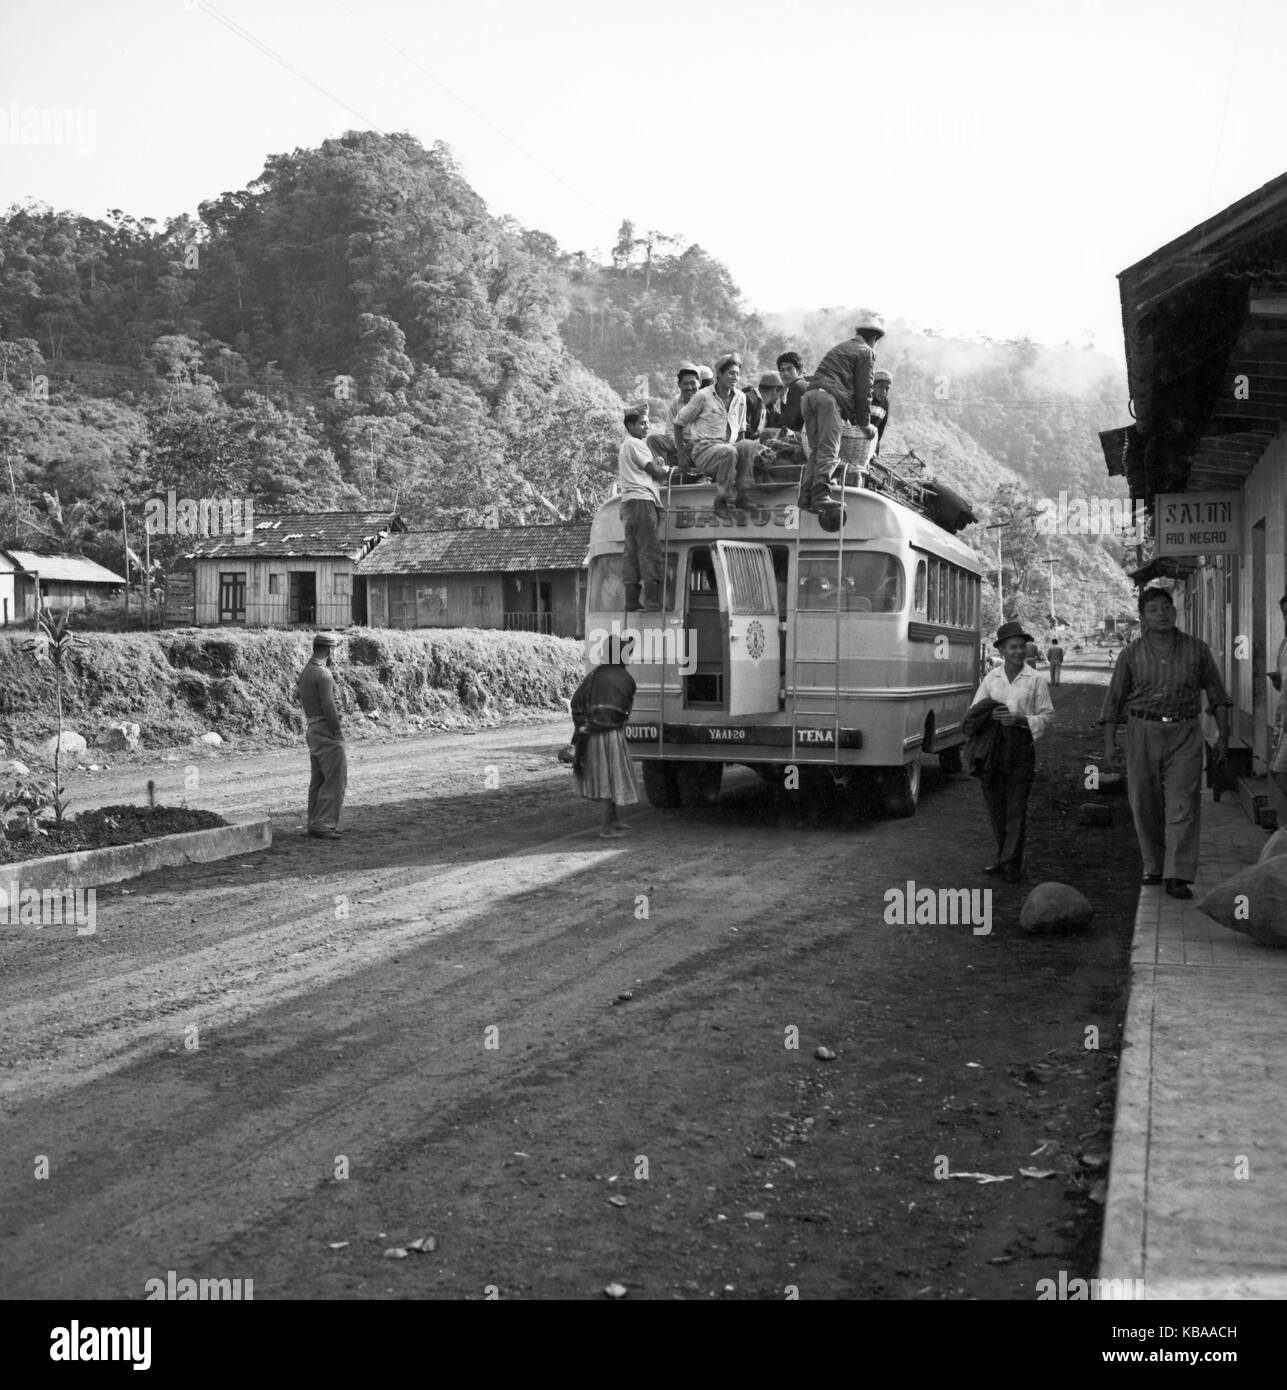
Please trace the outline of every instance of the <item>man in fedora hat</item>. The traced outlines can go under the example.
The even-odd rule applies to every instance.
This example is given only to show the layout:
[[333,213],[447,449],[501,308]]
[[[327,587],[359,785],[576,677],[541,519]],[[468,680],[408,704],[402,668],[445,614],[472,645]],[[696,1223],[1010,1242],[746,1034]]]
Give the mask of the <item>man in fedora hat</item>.
[[966,719],[966,732],[975,737],[987,730],[989,747],[978,773],[997,846],[997,858],[982,871],[990,875],[999,874],[1007,882],[1017,882],[1021,876],[1026,830],[1026,810],[1035,772],[1035,743],[1055,715],[1046,678],[1025,665],[1025,649],[1032,639],[1019,622],[1007,622],[999,628],[993,644],[1003,657],[1003,664],[988,672],[979,686]]
[[331,632],[319,632],[314,636],[311,657],[298,678],[296,690],[307,720],[306,740],[310,755],[311,777],[308,798],[308,834],[314,838],[340,839],[339,822],[347,781],[346,749],[334,696],[333,652],[338,640]]
[[832,472],[839,466],[843,423],[859,426],[868,440],[876,440],[877,429],[871,418],[875,345],[885,334],[884,317],[870,310],[860,310],[853,337],[830,349],[820,361],[802,401],[803,421],[809,444],[809,458],[801,482],[800,507],[815,512],[830,504],[829,483]]

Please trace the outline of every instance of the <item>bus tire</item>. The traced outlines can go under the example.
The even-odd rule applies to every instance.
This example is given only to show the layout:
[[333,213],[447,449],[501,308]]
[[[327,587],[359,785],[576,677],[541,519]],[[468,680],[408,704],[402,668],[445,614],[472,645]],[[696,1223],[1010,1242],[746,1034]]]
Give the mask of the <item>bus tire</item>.
[[939,763],[941,771],[945,774],[952,775],[960,773],[963,766],[962,747],[958,745],[943,751],[939,754]]
[[921,776],[919,756],[901,767],[887,768],[882,770],[880,781],[880,793],[881,813],[886,818],[894,819],[911,817],[914,813],[919,799]]
[[718,803],[722,781],[723,765],[716,762],[680,764],[673,770],[682,804],[687,807],[712,807]]
[[650,804],[654,807],[664,809],[676,808],[683,805],[674,765],[663,761],[653,759],[642,761],[643,776],[645,793]]

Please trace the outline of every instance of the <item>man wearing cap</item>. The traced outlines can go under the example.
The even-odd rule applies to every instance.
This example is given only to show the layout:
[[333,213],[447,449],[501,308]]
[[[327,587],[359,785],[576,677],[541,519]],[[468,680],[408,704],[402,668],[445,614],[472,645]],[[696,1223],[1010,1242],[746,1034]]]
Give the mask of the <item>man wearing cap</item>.
[[1176,628],[1174,602],[1166,589],[1146,588],[1138,599],[1143,633],[1125,647],[1116,663],[1101,712],[1105,764],[1117,764],[1116,726],[1123,718],[1127,725],[1126,770],[1129,800],[1143,861],[1144,886],[1164,885],[1168,896],[1189,899],[1198,861],[1204,742],[1199,717],[1202,693],[1219,731],[1213,762],[1223,766],[1228,756],[1229,698],[1208,644]]
[[747,416],[746,439],[759,439],[762,433],[780,428],[778,405],[782,390],[782,379],[776,371],[766,371],[761,374],[758,386],[748,386],[743,390],[747,400]]
[[675,414],[691,400],[699,388],[699,369],[695,364],[685,361],[680,364],[676,377],[678,390],[669,403],[665,417],[657,432],[649,433],[646,442],[656,463],[662,467],[675,468],[678,464],[683,427],[675,424]]
[[699,366],[699,389],[703,389],[714,384],[715,380],[715,374],[710,367],[703,364]]
[[759,445],[746,438],[746,396],[740,388],[741,357],[736,353],[728,353],[716,362],[716,377],[714,385],[701,389],[675,416],[676,425],[685,427],[680,466],[714,477],[716,485],[715,514],[722,518],[731,519],[732,507],[743,509],[751,505],[745,491],[752,482]]
[[892,384],[892,374],[886,370],[880,369],[874,372],[872,394],[871,421],[876,427],[876,441],[872,456],[878,457],[883,436],[888,423],[889,413],[889,395]]
[[333,653],[337,640],[333,634],[322,632],[314,636],[311,658],[298,678],[296,690],[307,720],[306,740],[310,755],[311,777],[308,798],[308,834],[314,838],[340,839],[339,822],[347,781],[346,750],[334,696]]
[[982,733],[989,747],[978,772],[997,847],[996,859],[982,870],[1012,884],[1021,878],[1026,831],[1026,810],[1035,772],[1035,744],[1055,715],[1046,679],[1025,664],[1025,648],[1031,638],[1017,621],[1000,626],[993,646],[1000,652],[1004,662],[987,673],[977,690],[966,718],[966,731],[976,741]]
[[801,481],[801,507],[816,512],[831,502],[828,486],[832,471],[839,465],[843,422],[859,427],[870,441],[877,438],[877,429],[871,418],[875,345],[885,334],[884,318],[871,310],[861,310],[853,337],[829,350],[821,360],[803,397],[802,410],[810,457]]

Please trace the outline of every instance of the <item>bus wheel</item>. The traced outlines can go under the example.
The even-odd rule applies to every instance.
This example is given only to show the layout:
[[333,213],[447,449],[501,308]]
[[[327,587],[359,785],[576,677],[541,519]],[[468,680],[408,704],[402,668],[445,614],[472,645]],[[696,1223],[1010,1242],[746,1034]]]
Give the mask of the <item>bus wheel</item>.
[[722,779],[723,765],[713,762],[679,764],[674,771],[682,804],[687,807],[711,807],[718,803]]
[[682,802],[674,765],[658,760],[642,760],[645,793],[650,804],[655,807],[665,809],[679,807]]
[[959,745],[945,750],[939,754],[939,764],[942,772],[949,775],[961,773],[963,767],[962,752],[962,747]]
[[921,777],[920,761],[919,757],[901,767],[882,769],[880,784],[881,814],[886,818],[906,818],[912,816],[918,803]]

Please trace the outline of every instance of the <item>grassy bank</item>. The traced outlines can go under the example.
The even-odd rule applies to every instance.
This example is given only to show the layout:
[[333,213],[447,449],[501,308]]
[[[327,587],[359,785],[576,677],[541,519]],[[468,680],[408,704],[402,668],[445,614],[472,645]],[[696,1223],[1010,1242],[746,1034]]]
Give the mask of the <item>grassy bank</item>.
[[[268,744],[298,741],[305,724],[294,694],[295,679],[311,652],[311,634],[276,630],[187,629],[146,633],[76,633],[64,674],[64,725],[92,742],[101,727],[114,719],[139,723],[144,748],[174,747],[212,730],[231,742]],[[558,708],[582,675],[580,643],[535,634],[456,629],[406,631],[350,629],[337,649],[335,674],[348,735],[362,738],[364,731],[466,727],[483,719]],[[26,650],[30,634],[0,635],[0,736],[20,758],[57,729],[53,667]]]

